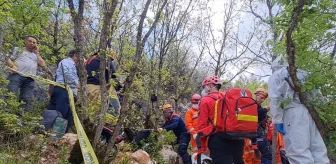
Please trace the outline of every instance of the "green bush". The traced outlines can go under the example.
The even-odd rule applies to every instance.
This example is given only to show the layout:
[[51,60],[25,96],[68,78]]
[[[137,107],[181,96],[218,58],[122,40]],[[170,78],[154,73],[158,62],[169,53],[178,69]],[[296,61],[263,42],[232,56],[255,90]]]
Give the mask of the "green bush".
[[165,131],[165,130],[160,133],[155,131],[152,132],[148,138],[149,139],[143,140],[141,142],[142,147],[138,147],[135,143],[132,143],[132,150],[135,151],[139,149],[141,149],[145,151],[150,155],[151,159],[159,163],[163,163],[163,160],[160,153],[163,147],[163,145],[171,145],[175,143],[176,142],[176,138],[173,132],[171,131]]

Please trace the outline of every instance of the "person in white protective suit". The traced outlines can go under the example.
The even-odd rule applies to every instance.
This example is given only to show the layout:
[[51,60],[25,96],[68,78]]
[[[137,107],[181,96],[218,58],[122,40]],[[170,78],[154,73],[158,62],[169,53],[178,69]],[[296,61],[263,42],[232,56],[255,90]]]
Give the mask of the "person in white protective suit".
[[[272,120],[276,126],[278,132],[284,135],[284,142],[286,154],[291,164],[330,164],[329,160],[327,156],[327,149],[314,121],[309,113],[307,108],[301,103],[297,94],[295,94],[286,79],[290,79],[289,73],[287,69],[288,64],[282,56],[280,56],[274,60],[271,66],[273,73],[269,79],[268,83],[270,102],[270,108],[272,116]],[[298,69],[297,74],[298,78],[303,84],[308,73]]]

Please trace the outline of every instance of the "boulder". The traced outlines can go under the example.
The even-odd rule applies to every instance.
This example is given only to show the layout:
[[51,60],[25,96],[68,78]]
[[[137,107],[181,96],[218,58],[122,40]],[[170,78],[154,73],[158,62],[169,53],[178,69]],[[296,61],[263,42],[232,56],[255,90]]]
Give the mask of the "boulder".
[[72,148],[76,142],[78,138],[77,139],[77,134],[71,133],[66,133],[61,139],[60,141],[61,143],[67,145],[71,150]]
[[137,150],[137,151],[131,154],[130,156],[132,161],[133,161],[139,164],[154,164],[151,160],[148,153],[142,150]]
[[174,151],[171,145],[164,145],[162,150],[160,152],[161,155],[164,162],[164,163],[171,164],[183,164],[181,157]]
[[140,149],[135,152],[119,152],[117,156],[114,161],[111,162],[111,164],[118,163],[124,163],[126,162],[130,164],[154,164],[150,158],[148,153]]

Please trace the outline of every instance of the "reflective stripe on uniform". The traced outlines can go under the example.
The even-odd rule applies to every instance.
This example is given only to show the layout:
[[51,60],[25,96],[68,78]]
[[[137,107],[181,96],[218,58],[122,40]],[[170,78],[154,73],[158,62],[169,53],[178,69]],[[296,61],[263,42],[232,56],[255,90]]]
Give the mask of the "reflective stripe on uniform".
[[248,154],[256,152],[254,150],[250,150],[248,151],[247,151],[243,154]]
[[218,104],[219,100],[216,100],[215,107],[214,117],[214,121],[213,125],[216,126],[217,120]]
[[237,120],[245,121],[258,122],[258,117],[256,116],[248,115],[238,114],[238,116]]

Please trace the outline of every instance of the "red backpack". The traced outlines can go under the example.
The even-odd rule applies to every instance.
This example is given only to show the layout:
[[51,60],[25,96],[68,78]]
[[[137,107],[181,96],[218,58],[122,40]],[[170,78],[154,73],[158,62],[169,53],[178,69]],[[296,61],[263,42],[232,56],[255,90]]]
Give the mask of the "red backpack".
[[228,90],[222,98],[218,98],[207,95],[215,99],[216,99],[214,113],[214,118],[212,122],[214,127],[217,132],[226,132],[229,137],[240,138],[252,138],[257,136],[258,120],[258,106],[256,102],[252,97],[252,95],[250,91],[246,89],[240,88],[233,88]]

